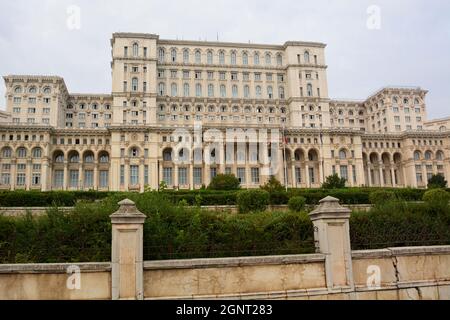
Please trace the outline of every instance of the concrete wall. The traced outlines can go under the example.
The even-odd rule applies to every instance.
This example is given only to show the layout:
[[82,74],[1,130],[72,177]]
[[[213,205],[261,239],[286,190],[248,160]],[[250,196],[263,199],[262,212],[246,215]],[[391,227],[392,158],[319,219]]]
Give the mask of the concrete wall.
[[[420,299],[427,300],[450,300],[450,246],[439,247],[394,248],[383,250],[361,251],[353,252],[353,275],[356,289],[338,292],[327,290],[325,270],[325,256],[321,254],[288,256],[218,259],[211,259],[144,262],[144,291],[146,299],[309,299],[313,300],[317,299],[398,300]],[[378,288],[368,287],[367,282],[371,266],[379,266],[382,285]]]
[[[40,264],[18,265],[0,265],[0,300],[107,300],[111,299],[111,263],[106,263],[102,264],[95,263],[91,264]],[[71,283],[74,273],[67,273],[71,266],[76,266],[80,269],[79,277],[80,289],[72,290],[68,289],[67,282]]]

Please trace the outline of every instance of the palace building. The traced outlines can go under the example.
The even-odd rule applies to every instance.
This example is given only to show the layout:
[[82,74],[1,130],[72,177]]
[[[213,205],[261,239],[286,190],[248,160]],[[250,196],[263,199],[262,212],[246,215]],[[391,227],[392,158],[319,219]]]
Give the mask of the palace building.
[[220,173],[233,173],[240,179],[244,188],[260,187],[273,175],[290,187],[318,188],[327,176],[336,173],[345,178],[349,186],[426,187],[428,179],[434,174],[442,174],[450,181],[450,118],[427,122],[425,98],[428,92],[418,87],[385,87],[363,101],[342,101],[331,99],[328,94],[327,67],[325,59],[325,44],[309,42],[287,42],[282,45],[269,45],[173,40],[164,40],[153,34],[117,33],[112,36],[112,91],[107,94],[71,94],[63,79],[55,76],[10,75],[4,77],[6,88],[6,112],[0,112],[0,190],[79,190],[144,191],[146,187],[157,189],[163,180],[169,188],[196,189],[209,184],[211,178]]

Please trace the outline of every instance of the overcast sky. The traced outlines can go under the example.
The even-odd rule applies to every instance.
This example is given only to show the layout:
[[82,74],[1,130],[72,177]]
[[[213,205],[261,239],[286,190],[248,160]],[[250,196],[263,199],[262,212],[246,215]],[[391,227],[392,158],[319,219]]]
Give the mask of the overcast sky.
[[[170,0],[158,1],[150,0],[104,1],[72,0],[0,1],[0,74],[37,74],[56,75],[64,77],[70,93],[111,93],[111,54],[109,41],[113,32],[131,32],[154,33],[165,39],[205,40],[216,40],[218,33],[220,41],[284,44],[286,40],[315,41],[327,43],[326,53],[330,98],[363,99],[382,87],[389,85],[418,86],[429,90],[427,101],[429,118],[450,116],[450,1],[446,0],[284,0]],[[71,29],[66,26],[69,16],[67,9],[73,5],[80,7],[81,29]],[[0,107],[4,108],[4,85],[0,85]],[[376,10],[367,10],[375,4],[380,10],[379,21]]]

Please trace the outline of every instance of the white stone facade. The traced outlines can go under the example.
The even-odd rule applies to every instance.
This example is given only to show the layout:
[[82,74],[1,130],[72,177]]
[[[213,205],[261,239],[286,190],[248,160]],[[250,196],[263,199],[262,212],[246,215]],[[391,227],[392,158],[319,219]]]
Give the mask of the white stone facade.
[[319,187],[326,177],[336,172],[347,179],[349,186],[425,187],[429,176],[440,173],[450,180],[450,119],[427,121],[425,99],[427,92],[419,88],[385,87],[363,101],[337,101],[329,98],[324,44],[307,42],[287,42],[283,45],[268,45],[165,40],[151,34],[117,33],[112,37],[112,94],[70,94],[62,77],[5,75],[7,113],[0,113],[0,189],[144,191],[146,186],[157,189],[161,181],[165,181],[169,188],[194,189],[209,184],[211,177],[219,173],[233,173],[241,179],[243,187],[258,187],[273,175],[290,187]]

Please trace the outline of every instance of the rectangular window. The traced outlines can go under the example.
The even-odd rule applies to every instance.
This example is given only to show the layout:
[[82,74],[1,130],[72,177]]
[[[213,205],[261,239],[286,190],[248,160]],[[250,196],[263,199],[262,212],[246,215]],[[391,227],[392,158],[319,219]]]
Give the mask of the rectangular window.
[[94,188],[92,187],[94,186],[93,181],[94,180],[93,178],[94,174],[92,170],[87,170],[85,171],[84,180],[84,187],[88,189]]
[[145,186],[149,185],[149,167],[150,166],[146,165],[144,167],[144,184]]
[[126,166],[122,165],[120,167],[120,184],[122,187],[125,183],[125,167]]
[[77,170],[70,170],[69,177],[70,175],[70,188],[78,188],[79,180],[79,171]]
[[100,188],[108,188],[109,184],[109,171],[102,171],[104,170],[100,171]]
[[241,184],[245,184],[246,183],[246,179],[245,168],[237,168],[237,177]]
[[259,168],[251,168],[251,175],[252,183],[255,184],[259,184],[260,181]]
[[301,168],[297,167],[295,169],[295,173],[296,181],[298,184],[302,183],[301,170]]
[[188,184],[187,179],[187,168],[179,168],[178,175],[178,183],[179,185],[186,186]]
[[163,181],[169,186],[171,186],[173,184],[172,179],[172,168],[163,168]]
[[309,168],[309,173],[310,183],[315,183],[315,181],[314,168]]
[[347,182],[348,180],[348,167],[346,166],[340,166],[340,174],[341,178],[344,178]]
[[38,173],[34,173],[32,176],[32,185],[35,186],[39,185],[41,184],[40,179],[41,179],[41,175]]
[[217,168],[210,168],[210,178],[211,180],[215,178],[217,175]]
[[139,166],[135,165],[131,165],[130,168],[130,185],[133,186],[137,186],[139,183]]
[[197,168],[199,167],[193,169],[194,186],[195,185],[201,185],[202,183],[202,168]]
[[64,183],[64,171],[62,170],[56,170],[54,173],[54,181],[53,185],[57,188],[62,188]]
[[8,173],[2,173],[1,178],[0,184],[5,185],[10,185],[10,174]]
[[26,177],[25,173],[18,173],[17,176],[17,183],[16,181],[17,186],[24,186],[25,184]]
[[354,165],[352,166],[353,180],[354,184],[358,183],[357,182],[357,177],[356,166]]

